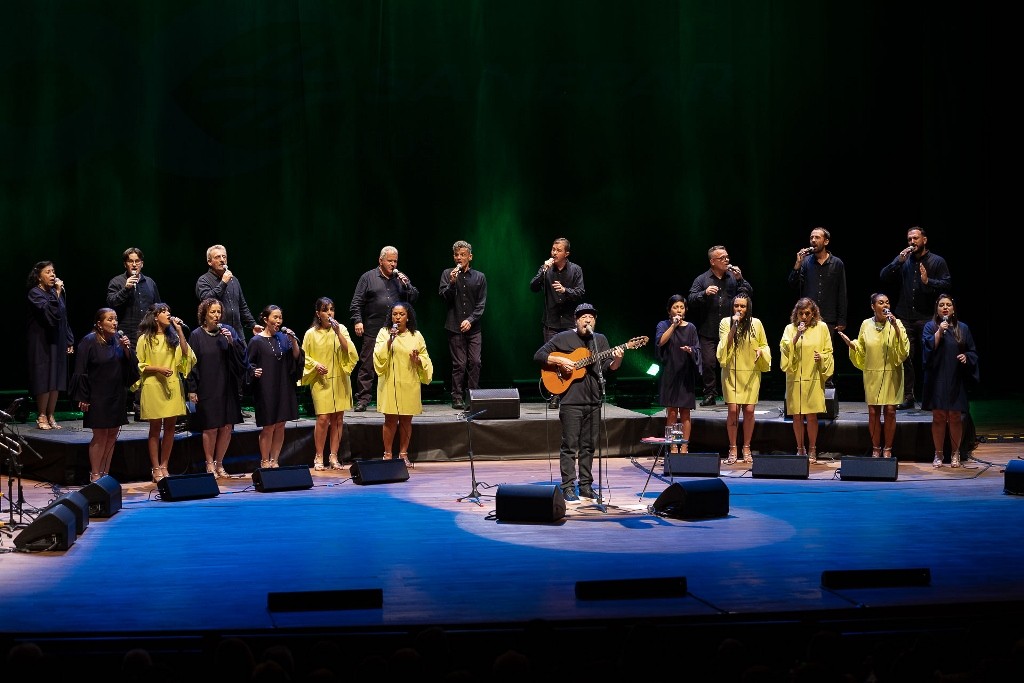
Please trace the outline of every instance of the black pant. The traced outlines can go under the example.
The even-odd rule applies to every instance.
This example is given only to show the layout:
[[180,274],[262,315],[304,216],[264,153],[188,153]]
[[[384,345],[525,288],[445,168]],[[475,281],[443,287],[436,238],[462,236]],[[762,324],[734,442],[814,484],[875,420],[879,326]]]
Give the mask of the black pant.
[[373,351],[378,330],[371,331],[364,329],[359,356],[359,362],[356,372],[356,380],[353,386],[355,403],[369,404],[373,400],[376,375],[373,365]]
[[563,491],[572,489],[577,476],[574,459],[578,459],[578,480],[581,488],[591,486],[593,482],[592,465],[595,445],[599,435],[599,420],[600,404],[584,405],[570,405],[562,404],[559,408],[559,417],[562,433],[560,453],[561,487]]
[[449,347],[452,364],[452,378],[451,393],[453,400],[461,400],[468,395],[469,389],[478,389],[481,369],[482,334],[480,329],[464,333],[448,332]]
[[920,392],[915,391],[915,382],[920,373],[922,358],[922,337],[923,329],[927,321],[903,321],[908,337],[910,345],[909,355],[903,363],[904,377],[904,402],[913,401],[915,396],[921,396]]
[[718,339],[700,336],[699,340],[701,348],[702,359],[702,378],[704,390],[704,397],[712,399],[721,394],[719,378],[719,364],[717,358],[717,353]]

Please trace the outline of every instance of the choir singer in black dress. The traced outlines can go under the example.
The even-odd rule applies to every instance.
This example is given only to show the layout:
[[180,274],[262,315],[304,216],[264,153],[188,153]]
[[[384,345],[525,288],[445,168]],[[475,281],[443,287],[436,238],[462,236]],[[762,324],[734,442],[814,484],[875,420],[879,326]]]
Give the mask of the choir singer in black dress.
[[242,337],[232,326],[221,323],[224,305],[216,298],[205,298],[198,307],[198,327],[190,334],[189,345],[196,355],[197,363],[188,377],[189,400],[195,404],[195,412],[191,419],[191,430],[201,432],[207,472],[220,477],[229,476],[223,465],[225,454],[230,444],[234,425],[243,422],[239,398],[245,371],[245,346]]
[[279,459],[284,440],[286,421],[298,419],[298,403],[295,384],[301,379],[304,367],[304,353],[294,332],[283,326],[283,313],[277,305],[267,305],[261,313],[257,322],[263,329],[251,339],[247,347],[246,360],[254,398],[256,423],[261,429],[258,439],[261,458],[261,468],[279,468]]
[[117,314],[112,308],[101,308],[96,313],[92,331],[83,337],[78,346],[75,368],[70,385],[71,398],[83,413],[83,426],[92,430],[92,436],[88,449],[90,465],[90,483],[109,473],[113,452],[121,426],[128,423],[126,403],[129,388],[138,378],[138,366],[130,338],[119,330]]

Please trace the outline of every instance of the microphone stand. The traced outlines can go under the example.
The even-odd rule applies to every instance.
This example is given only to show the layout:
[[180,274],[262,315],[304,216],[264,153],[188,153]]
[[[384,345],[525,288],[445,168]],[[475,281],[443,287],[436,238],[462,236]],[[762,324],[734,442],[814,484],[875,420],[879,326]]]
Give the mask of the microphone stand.
[[469,442],[468,454],[471,467],[471,492],[464,496],[457,498],[457,502],[461,502],[465,500],[469,500],[475,503],[479,506],[482,506],[481,495],[478,489],[478,483],[475,477],[475,470],[472,446],[472,431],[471,427],[474,420],[487,412],[487,408],[465,416],[465,420],[467,424],[467,431]]
[[[601,443],[601,432],[602,416],[606,394],[606,386],[601,365],[601,360],[594,363],[598,377],[601,391],[600,396],[600,402],[597,408],[595,417],[598,421],[596,452],[597,452],[598,485],[596,495],[597,495],[594,506],[601,512],[607,512],[607,508],[604,503],[603,494],[603,449]],[[597,354],[596,339],[593,332],[591,334],[591,341],[593,348],[592,353]]]

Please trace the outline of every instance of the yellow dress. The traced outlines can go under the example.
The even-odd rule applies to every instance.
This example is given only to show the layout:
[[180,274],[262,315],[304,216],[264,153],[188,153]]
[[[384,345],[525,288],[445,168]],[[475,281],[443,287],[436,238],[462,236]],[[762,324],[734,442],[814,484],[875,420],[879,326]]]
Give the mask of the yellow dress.
[[[811,414],[825,412],[825,381],[834,373],[834,357],[830,331],[825,323],[820,322],[807,328],[795,345],[791,342],[797,331],[797,326],[792,324],[786,326],[780,344],[780,369],[786,373],[786,402],[787,414]],[[814,356],[815,350],[821,354],[821,361],[815,361]]]
[[910,348],[908,336],[901,320],[896,319],[896,325],[899,329],[898,341],[891,325],[887,322],[878,330],[873,317],[862,321],[857,339],[851,340],[853,345],[849,350],[850,358],[855,367],[862,370],[865,393],[865,400],[868,405],[898,405],[904,400],[903,362],[908,357]]
[[[310,387],[314,410],[317,415],[328,414],[349,410],[353,407],[352,389],[350,376],[358,360],[358,353],[345,326],[339,324],[339,331],[347,343],[347,351],[343,351],[336,334],[333,329],[311,328],[306,331],[301,345],[305,354],[304,371],[300,383]],[[322,375],[316,371],[317,364],[321,364],[327,368],[327,373]]]
[[[188,356],[183,355],[180,344],[171,350],[163,333],[150,336],[142,335],[138,338],[136,351],[141,379],[131,388],[136,391],[141,385],[140,404],[140,419],[147,420],[180,416],[186,414],[185,400],[182,379],[190,373],[197,360],[196,356],[190,346]],[[148,366],[171,367],[175,371],[170,377],[144,372]]]
[[[425,341],[421,333],[406,331],[396,337],[390,350],[387,345],[390,334],[390,328],[386,327],[379,331],[375,342],[373,359],[375,371],[379,377],[377,392],[377,411],[384,414],[415,415],[422,413],[422,406],[420,385],[430,383],[432,379],[432,363],[426,349]],[[414,364],[411,359],[411,351],[418,349],[421,365]]]
[[[751,318],[751,335],[736,338],[736,344],[727,344],[732,318],[728,317],[721,319],[719,327],[719,342],[716,355],[721,368],[723,395],[725,402],[742,405],[757,404],[761,378],[761,373],[769,371],[771,366],[771,355],[764,329],[759,319]],[[761,349],[761,354],[755,364],[755,349]]]

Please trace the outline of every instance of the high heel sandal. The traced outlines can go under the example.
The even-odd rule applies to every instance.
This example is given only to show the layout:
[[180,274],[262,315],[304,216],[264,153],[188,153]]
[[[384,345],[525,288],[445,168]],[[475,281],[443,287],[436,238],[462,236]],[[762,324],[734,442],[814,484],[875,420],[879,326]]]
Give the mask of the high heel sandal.
[[752,462],[752,454],[751,449],[749,445],[745,445],[742,447],[741,456],[738,461],[748,461]]
[[882,457],[888,458],[892,458],[892,447],[884,447],[883,449],[883,453]]
[[329,454],[329,463],[330,469],[335,470],[341,470],[345,467],[339,462],[337,454]]
[[158,467],[150,468],[153,476],[153,480],[156,484],[165,477],[162,472],[162,468]]
[[815,446],[810,446],[808,449],[808,458],[810,464],[817,464],[817,455]]
[[48,420],[45,417],[41,416],[37,419],[37,429],[44,430],[51,430],[52,428],[50,425]]
[[872,452],[871,457],[876,458],[881,457],[881,447],[879,446],[873,446],[872,448]]
[[398,455],[404,463],[408,468],[413,468],[414,466],[410,461],[408,457],[408,452],[402,452]]
[[215,474],[217,478],[229,478],[230,476],[228,472],[224,469],[222,461],[215,463]]
[[724,464],[728,465],[735,464],[737,460],[736,453],[737,455],[737,449],[735,445],[733,445],[728,447],[728,454]]
[[206,467],[206,473],[211,473],[215,474],[216,473],[215,469],[215,465],[213,461],[208,461],[205,463]]
[[943,454],[939,451],[935,451],[932,464],[934,468],[941,468],[943,463]]
[[323,454],[316,454],[314,458],[314,465],[313,469],[316,471],[324,471],[325,468],[323,462]]
[[807,454],[806,449],[803,447],[798,447],[797,450],[796,454],[799,456],[806,456]]
[[269,468],[271,467],[271,463],[272,461],[268,459],[261,459],[260,464],[260,468],[263,469]]
[[961,465],[960,459],[960,455],[959,451],[953,451],[951,455],[951,468],[959,468]]
[[395,458],[391,452],[385,451],[383,455],[383,459],[387,460]]

